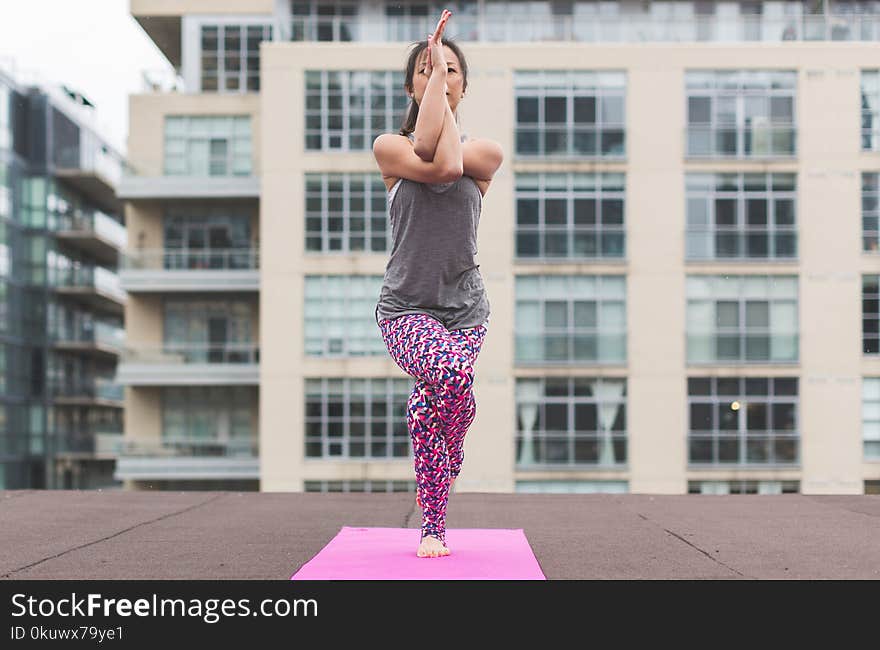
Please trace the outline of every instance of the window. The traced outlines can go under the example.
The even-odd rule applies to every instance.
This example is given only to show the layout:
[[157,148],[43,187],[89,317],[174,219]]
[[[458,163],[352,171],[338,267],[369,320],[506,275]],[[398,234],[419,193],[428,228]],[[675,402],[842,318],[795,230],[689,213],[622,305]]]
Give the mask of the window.
[[[17,360],[26,362],[26,371],[31,384],[30,388],[33,396],[47,392],[53,397],[98,398],[121,402],[123,398],[123,386],[115,383],[115,363],[108,361],[93,361],[79,357],[53,354],[45,355],[38,349],[22,354],[28,358]],[[48,391],[43,390],[44,379]]]
[[617,173],[573,173],[516,173],[516,254],[521,260],[530,258],[571,260],[578,259],[624,258],[625,254],[625,175]]
[[517,415],[516,462],[518,468],[545,466],[588,466],[610,468],[625,465],[627,458],[626,412],[626,378],[592,377],[546,377],[542,378],[517,378],[516,383],[516,411]]
[[744,260],[755,259],[797,259],[796,200],[795,173],[688,173],[686,177],[686,219],[687,259],[705,259]]
[[161,388],[162,428],[162,447],[177,449],[195,456],[214,456],[218,455],[258,457],[257,420],[258,397],[256,387],[244,386],[179,386]]
[[[582,2],[547,0],[524,2],[517,0],[487,0],[484,5],[485,9],[485,36],[487,41],[514,42],[575,40],[589,40],[581,30],[585,25],[583,13],[600,5],[604,18],[608,13],[608,5],[617,4],[609,2]],[[593,27],[598,22],[593,15]]]
[[862,423],[864,454],[865,460],[880,460],[880,377],[864,377],[862,384]]
[[251,216],[247,208],[232,208],[224,206],[212,206],[172,207],[168,209],[164,221],[164,246],[163,255],[164,263],[161,268],[170,269],[252,269],[257,267],[256,251],[251,242]]
[[350,480],[306,480],[304,492],[320,492],[324,493],[333,492],[360,492],[379,493],[402,492],[416,492],[415,481],[397,480],[378,481],[374,480],[360,481]]
[[880,70],[861,70],[861,132],[862,150],[871,151],[880,151]]
[[201,29],[201,91],[242,92],[260,90],[260,68],[259,45],[262,40],[272,41],[272,27],[270,23],[254,24],[202,24]]
[[386,355],[387,351],[376,329],[375,310],[383,279],[382,275],[356,276],[325,275],[321,276],[305,276],[305,354],[312,356],[363,356]]
[[781,363],[798,361],[798,276],[736,275],[725,276],[691,275],[687,277],[687,361],[692,364],[707,363]]
[[310,0],[300,1],[292,0],[291,5],[291,41],[346,41],[361,40],[359,26],[359,3],[352,0]]
[[95,269],[99,268],[80,259],[58,252],[54,242],[49,241],[47,237],[29,234],[27,238],[29,244],[27,252],[32,262],[32,270],[37,271],[44,259],[49,286],[63,287],[96,287]]
[[216,116],[165,116],[164,174],[169,175],[210,176],[248,176],[252,174],[251,131],[251,119],[249,115],[239,116],[220,115]]
[[[13,166],[4,162],[0,166],[0,219],[12,219],[12,204],[14,175],[17,176],[13,170]],[[4,237],[1,241],[6,242],[7,238]]]
[[626,74],[622,72],[563,71],[515,71],[515,140],[516,154],[520,156],[541,156],[623,158],[625,154],[625,106]]
[[628,481],[623,481],[600,480],[594,481],[581,480],[563,481],[557,481],[517,480],[515,484],[515,492],[520,493],[611,493],[620,494],[629,492]]
[[798,377],[688,377],[688,401],[689,417],[688,432],[689,464],[694,465],[789,465],[799,463]]
[[408,101],[399,72],[385,71],[353,71],[313,70],[305,72],[306,91],[305,124],[305,146],[306,150],[365,151],[371,150],[373,141],[382,133],[397,132],[402,124]]
[[862,220],[863,252],[878,253],[878,235],[880,235],[880,226],[878,226],[878,217],[880,217],[880,172],[862,172]]
[[[16,334],[10,326],[19,320],[14,318],[10,323],[10,313],[15,313],[16,302],[13,297],[19,293],[14,289],[10,291],[5,272],[0,279],[0,333],[7,334]],[[5,392],[5,375],[0,371],[0,392]],[[3,348],[0,346],[0,363],[2,363],[3,352]]]
[[688,481],[688,493],[693,494],[723,495],[730,494],[774,494],[799,493],[799,481],[777,481],[767,480],[763,481],[751,480],[741,480],[737,481]]
[[793,157],[796,150],[795,102],[797,90],[797,72],[790,71],[718,70],[718,71],[686,71],[687,156],[696,157]]
[[55,190],[55,184],[53,180],[42,176],[23,176],[21,180],[21,200],[20,211],[22,224],[27,227],[38,229],[47,228],[47,207],[48,195]]
[[626,357],[625,276],[604,275],[548,275],[544,276],[521,276],[516,279],[516,362],[522,364],[569,364],[600,363],[625,364]]
[[863,353],[873,355],[880,354],[880,333],[878,333],[878,323],[880,323],[880,286],[880,275],[865,275],[862,279],[862,308],[863,330]]
[[258,363],[258,352],[252,333],[257,306],[253,302],[242,300],[197,300],[177,297],[164,300],[163,350],[168,360],[177,360],[181,363]]
[[11,116],[11,96],[10,89],[0,81],[0,150],[11,150],[13,141],[13,135]]
[[448,9],[454,14],[454,20],[447,25],[444,34],[457,41],[478,40],[478,2],[474,0],[463,0],[448,2],[433,2],[425,0],[408,0],[401,2],[385,2],[386,41],[405,41],[410,42],[425,39],[427,34],[433,32],[439,17],[444,9]]
[[[442,8],[438,11],[433,7],[431,2],[421,1],[412,1],[408,2],[385,3],[386,28],[389,41],[413,41],[422,40],[436,28],[437,17],[442,13]],[[450,9],[454,15],[456,10]]]
[[406,422],[407,401],[412,390],[412,381],[400,378],[317,378],[305,380],[305,458],[383,460],[411,457],[412,452],[411,441]]
[[383,181],[375,174],[346,174],[312,173],[305,176],[305,252],[339,252],[343,253],[366,252],[386,252],[388,247],[387,189]]

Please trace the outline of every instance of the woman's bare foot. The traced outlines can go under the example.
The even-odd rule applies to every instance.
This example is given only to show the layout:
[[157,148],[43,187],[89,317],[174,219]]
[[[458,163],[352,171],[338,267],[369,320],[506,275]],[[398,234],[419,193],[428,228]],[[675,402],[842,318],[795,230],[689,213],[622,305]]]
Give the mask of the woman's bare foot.
[[441,541],[435,537],[427,534],[422,540],[417,550],[417,556],[422,557],[437,557],[450,555],[449,549],[443,545]]
[[[457,477],[454,477],[450,479],[449,493],[451,494],[452,490],[452,488]],[[418,495],[418,491],[417,489],[416,502],[419,508],[423,508]]]

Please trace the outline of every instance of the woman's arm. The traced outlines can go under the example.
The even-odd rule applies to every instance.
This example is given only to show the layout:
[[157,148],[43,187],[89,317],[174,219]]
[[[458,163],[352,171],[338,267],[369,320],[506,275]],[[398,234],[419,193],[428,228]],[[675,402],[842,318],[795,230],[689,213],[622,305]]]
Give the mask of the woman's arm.
[[436,148],[430,160],[445,169],[455,170],[458,178],[463,174],[463,150],[457,125],[451,108],[447,102],[445,106],[444,118],[440,135]]
[[419,112],[414,129],[414,149],[417,155],[424,160],[431,160],[437,146],[444,120],[444,106],[448,108],[448,101],[446,97],[446,81],[448,72],[444,65],[441,71],[440,66],[434,66],[419,108]]
[[429,77],[414,129],[414,152],[424,160],[432,160],[440,135],[444,119],[443,108],[449,104],[446,98],[447,64],[442,43],[442,36],[447,22],[452,14],[445,8],[434,32],[427,40],[426,54],[422,68]]
[[469,176],[477,180],[491,180],[503,161],[503,151],[498,143],[481,137],[480,139],[470,139],[462,144],[463,175]]

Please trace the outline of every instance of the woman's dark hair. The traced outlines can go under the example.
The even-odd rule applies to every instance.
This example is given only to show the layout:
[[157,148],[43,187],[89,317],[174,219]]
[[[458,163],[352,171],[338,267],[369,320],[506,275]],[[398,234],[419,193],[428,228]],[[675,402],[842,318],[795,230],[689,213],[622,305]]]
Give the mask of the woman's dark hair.
[[[405,72],[405,87],[409,93],[414,93],[413,79],[416,65],[420,55],[428,46],[427,39],[412,44],[408,57]],[[418,117],[419,107],[413,96],[410,102],[403,124],[398,134],[407,136],[413,132]],[[449,46],[459,59],[461,73],[463,77],[462,91],[467,89],[468,66],[465,58],[458,45],[452,40],[444,37],[441,42],[445,46]]]

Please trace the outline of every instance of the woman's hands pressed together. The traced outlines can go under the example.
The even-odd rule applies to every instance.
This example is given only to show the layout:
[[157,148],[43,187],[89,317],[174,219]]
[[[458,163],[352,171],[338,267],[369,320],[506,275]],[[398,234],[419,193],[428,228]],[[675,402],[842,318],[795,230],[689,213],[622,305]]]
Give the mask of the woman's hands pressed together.
[[425,74],[429,77],[431,76],[435,65],[441,70],[446,71],[447,63],[442,43],[442,35],[449,18],[453,14],[448,10],[444,9],[434,33],[428,37],[428,44],[425,65]]
[[[462,158],[459,131],[451,105],[449,79],[452,75],[442,39],[443,31],[453,12],[444,9],[434,33],[428,36],[424,56],[421,60],[422,73],[426,75],[427,83],[422,76],[417,83],[424,88],[421,98],[416,97],[419,110],[414,129],[414,151],[422,160],[436,163],[442,170],[442,176],[452,178],[461,176]],[[454,82],[460,83],[456,75]]]

